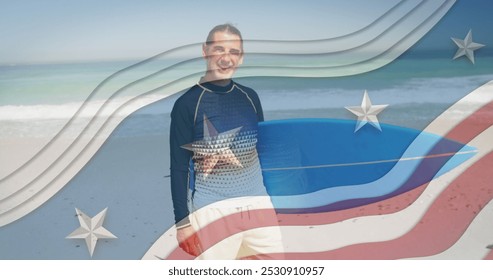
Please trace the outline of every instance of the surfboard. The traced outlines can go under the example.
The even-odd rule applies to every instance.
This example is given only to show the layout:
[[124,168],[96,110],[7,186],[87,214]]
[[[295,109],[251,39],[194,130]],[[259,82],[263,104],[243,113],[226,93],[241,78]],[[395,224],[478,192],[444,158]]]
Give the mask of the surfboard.
[[382,132],[370,126],[365,126],[356,132],[354,130],[356,122],[351,120],[331,119],[287,119],[259,123],[259,137],[257,146],[265,185],[274,205],[280,212],[303,213],[340,210],[364,205],[398,195],[420,186],[447,172],[473,156],[477,152],[475,148],[437,135],[413,129],[385,124],[381,124]]

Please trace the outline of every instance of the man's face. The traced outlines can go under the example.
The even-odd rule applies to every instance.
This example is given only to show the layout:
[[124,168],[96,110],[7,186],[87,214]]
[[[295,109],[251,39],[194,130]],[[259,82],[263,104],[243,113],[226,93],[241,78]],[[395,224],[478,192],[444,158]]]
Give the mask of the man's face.
[[210,45],[203,45],[203,55],[207,63],[207,72],[205,77],[207,81],[214,81],[231,79],[238,66],[242,65],[243,59],[243,55],[240,37],[231,33],[219,31],[221,32],[214,32],[213,41]]

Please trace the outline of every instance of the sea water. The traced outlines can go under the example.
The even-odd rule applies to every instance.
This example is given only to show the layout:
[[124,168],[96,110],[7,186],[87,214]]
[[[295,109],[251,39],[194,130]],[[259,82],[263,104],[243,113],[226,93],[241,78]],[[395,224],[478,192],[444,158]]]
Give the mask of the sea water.
[[[315,117],[328,118],[355,118],[343,107],[360,105],[364,91],[367,90],[373,104],[389,104],[388,108],[378,116],[382,122],[422,129],[445,109],[481,85],[493,79],[493,55],[476,56],[476,63],[472,64],[465,58],[454,60],[442,53],[430,52],[403,56],[381,68],[373,71],[352,76],[323,78],[256,76],[254,68],[244,77],[235,80],[240,83],[253,88],[258,92],[267,119]],[[199,78],[205,64],[200,59],[196,58],[182,67],[179,60],[159,62],[139,68],[139,61],[93,62],[50,65],[14,65],[0,66],[0,137],[50,137],[56,134],[70,118],[76,114],[82,105],[99,107],[110,99],[122,98],[136,94],[141,90],[133,85],[150,75],[160,74],[146,81],[146,90],[159,95],[160,88],[192,72]],[[139,119],[135,127],[127,127],[127,131],[119,131],[118,135],[165,133],[166,127],[156,126],[156,121],[167,119],[174,101],[185,90],[186,86],[180,90],[152,100],[158,100],[126,117]],[[120,75],[118,82],[111,85],[113,75],[123,71],[125,75]],[[256,56],[249,63],[247,55],[245,66],[255,65]],[[89,118],[94,116],[81,113],[77,118]],[[163,71],[170,68],[177,71]],[[102,93],[102,84],[106,91]]]

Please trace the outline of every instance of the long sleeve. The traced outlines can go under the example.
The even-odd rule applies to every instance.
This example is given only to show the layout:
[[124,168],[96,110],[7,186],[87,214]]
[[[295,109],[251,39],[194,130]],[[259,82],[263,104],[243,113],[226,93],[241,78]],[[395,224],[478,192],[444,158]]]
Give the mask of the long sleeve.
[[[193,208],[197,209],[228,198],[255,195],[262,195],[266,194],[259,168],[256,164],[255,141],[245,141],[256,135],[258,127],[257,123],[264,120],[262,108],[258,97],[254,90],[232,83],[226,86],[220,86],[209,83],[198,84],[187,91],[176,101],[171,114],[170,140],[171,178],[171,190],[174,209],[175,221],[178,228],[186,226],[189,222],[189,194],[193,185]],[[208,132],[213,135],[209,142],[216,140],[217,144],[208,144],[207,150],[222,152],[218,147],[224,144],[220,138],[215,139],[214,137],[240,126],[243,133],[232,139],[231,149],[238,160],[244,160],[245,164],[240,168],[225,161],[219,161],[219,164],[213,166],[214,172],[206,173],[209,167],[206,159],[197,151],[183,148],[186,144],[191,144],[204,138]],[[198,157],[190,164],[195,151]],[[208,123],[204,121],[206,115]],[[241,147],[235,143],[241,143]]]
[[250,92],[249,96],[250,95],[257,114],[258,122],[262,122],[264,121],[264,117],[263,110],[260,100],[257,93],[254,90],[250,89],[249,88]]
[[189,212],[187,199],[188,199],[189,184],[191,179],[189,169],[192,152],[180,147],[193,141],[193,120],[188,109],[180,99],[175,104],[171,113],[170,140],[170,158],[171,180],[171,191],[174,210],[175,221],[178,227],[185,225],[189,223],[188,218]]

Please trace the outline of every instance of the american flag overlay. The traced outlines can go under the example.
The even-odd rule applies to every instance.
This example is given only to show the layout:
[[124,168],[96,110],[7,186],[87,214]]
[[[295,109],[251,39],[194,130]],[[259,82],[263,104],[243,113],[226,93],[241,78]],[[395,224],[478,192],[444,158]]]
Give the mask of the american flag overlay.
[[[427,127],[426,131],[438,133],[444,136],[478,148],[478,153],[455,169],[412,190],[388,199],[348,209],[308,214],[278,214],[279,225],[283,234],[285,252],[272,252],[274,258],[278,256],[289,259],[400,259],[404,258],[469,259],[492,259],[492,253],[488,247],[492,226],[492,207],[493,189],[491,176],[488,171],[493,159],[493,146],[490,140],[493,135],[493,82],[489,82],[476,90],[452,106]],[[172,246],[172,234],[167,233],[158,241],[159,250],[152,248],[146,257],[152,258],[158,252],[169,252],[168,258],[173,259],[189,258],[181,249]],[[210,227],[201,230],[210,230],[217,233],[217,243],[233,234],[241,234],[241,232],[227,232],[211,223]],[[455,122],[442,122],[454,115],[454,110],[465,105],[472,110],[466,114],[454,117]],[[258,227],[278,226],[272,222],[268,224],[256,223],[245,225],[244,231]],[[242,221],[240,214],[224,217],[231,223]],[[481,245],[481,235],[485,239]],[[216,221],[217,225],[225,221]],[[210,247],[216,244],[205,244]],[[414,171],[419,173],[420,169]]]
[[[232,120],[195,109],[201,135],[179,147],[197,163],[190,179],[210,195],[198,209],[189,209],[199,215],[210,206],[234,205],[236,197],[217,201],[213,186],[223,186],[239,197],[252,186],[258,191],[245,199],[268,201],[267,206],[239,211],[205,223],[195,234],[212,236],[200,246],[205,250],[214,250],[233,238],[249,235],[259,229],[279,233],[282,245],[260,255],[240,255],[239,259],[265,258],[298,260],[397,259],[452,259],[493,260],[493,37],[488,29],[493,25],[493,4],[488,1],[421,0],[355,1],[356,5],[347,1],[317,1],[302,7],[290,0],[281,6],[266,1],[264,9],[273,25],[258,27],[264,15],[247,7],[238,13],[213,13],[219,18],[235,14],[243,35],[243,63],[233,75],[234,86],[254,91],[264,122],[252,121],[252,127],[223,125]],[[170,137],[172,107],[181,95],[198,83],[204,74],[202,15],[188,19],[183,31],[195,24],[200,32],[191,42],[180,29],[175,12],[195,12],[177,2],[170,6],[176,23],[159,14],[158,19],[167,21],[162,32],[155,25],[143,27],[152,21],[152,9],[131,10],[127,0],[119,9],[128,21],[111,20],[101,11],[94,14],[94,23],[83,15],[93,7],[74,12],[74,19],[65,26],[45,16],[46,24],[27,26],[3,12],[33,10],[42,6],[22,7],[13,2],[0,11],[0,30],[0,191],[0,259],[72,259],[195,260],[178,245],[171,190]],[[124,33],[140,44],[113,41],[110,47],[94,43]],[[46,38],[36,33],[28,45],[23,32],[50,27]],[[54,36],[80,34],[76,38],[91,38],[79,46]],[[233,106],[216,106],[223,115],[233,116],[239,111]],[[36,63],[59,55],[69,56],[68,62]],[[295,20],[299,32],[292,36],[287,31]],[[176,41],[176,45],[154,44],[155,40]],[[57,16],[66,17],[66,7],[58,7]],[[252,94],[241,97],[249,109]],[[128,24],[123,28],[110,29],[112,23]],[[133,15],[140,20],[133,31]],[[202,98],[208,107],[215,99]],[[13,61],[18,57],[34,61]],[[118,60],[119,54],[130,59]],[[212,13],[209,6],[203,12]]]

